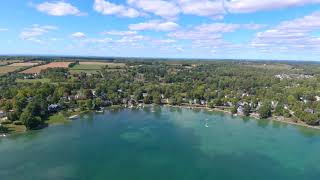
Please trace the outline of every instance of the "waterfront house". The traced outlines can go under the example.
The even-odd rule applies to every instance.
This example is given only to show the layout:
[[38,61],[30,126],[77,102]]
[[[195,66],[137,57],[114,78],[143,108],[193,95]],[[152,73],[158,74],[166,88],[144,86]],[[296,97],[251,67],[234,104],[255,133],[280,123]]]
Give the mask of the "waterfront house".
[[312,114],[316,113],[315,112],[313,109],[309,108],[308,108],[304,110],[306,112]]
[[6,113],[4,111],[0,110],[0,118],[2,118],[6,116]]
[[238,105],[237,112],[238,114],[243,115],[244,113],[244,107],[240,105],[239,107]]
[[60,107],[60,105],[58,104],[52,104],[48,106],[48,111],[52,112],[56,112],[59,111]]

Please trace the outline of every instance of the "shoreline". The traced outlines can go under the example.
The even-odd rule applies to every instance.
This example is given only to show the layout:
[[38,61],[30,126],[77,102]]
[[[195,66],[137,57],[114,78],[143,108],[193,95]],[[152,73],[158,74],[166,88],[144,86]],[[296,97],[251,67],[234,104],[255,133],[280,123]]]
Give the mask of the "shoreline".
[[[296,122],[292,121],[292,118],[287,118],[280,116],[272,116],[272,117],[265,119],[268,120],[284,123],[297,126],[308,128],[317,129],[315,130],[320,130],[320,126],[313,126],[303,123],[305,122],[300,121]],[[220,108],[210,108],[206,106],[198,105],[170,105],[166,104],[162,106],[166,106],[180,108],[187,108],[191,109],[193,108],[197,109],[201,109],[209,111],[213,111],[220,112],[234,116],[231,112]],[[252,114],[248,117],[258,120],[260,120],[260,119],[257,114]],[[245,117],[247,116],[236,114],[237,116],[241,117]]]
[[[237,114],[233,114],[229,111],[221,108],[210,108],[206,106],[200,105],[190,105],[188,104],[176,105],[162,104],[164,105],[159,105],[165,107],[184,108],[191,109],[196,109],[205,110],[211,112],[219,112],[233,116],[243,117],[247,117],[246,116]],[[306,124],[305,123],[301,121],[295,122],[290,118],[286,118],[281,116],[272,116],[272,117],[265,119],[268,120],[283,123],[290,124],[290,125],[320,130],[320,126],[313,126]],[[81,115],[90,112],[97,112],[95,111],[91,111],[85,110],[87,111],[81,111],[76,113],[76,115],[65,117],[67,121],[71,122],[79,117]],[[21,132],[3,133],[0,135],[7,135],[5,136],[1,136],[0,138],[3,137],[10,135],[18,134],[22,134],[29,131],[25,131]],[[256,120],[260,120],[260,119],[256,113],[252,113],[249,117]],[[58,122],[50,124],[50,123],[46,125],[50,126],[61,124]],[[131,109],[126,107],[117,105],[116,108]],[[147,107],[154,106],[154,104],[147,104],[143,106]],[[76,116],[77,118],[72,119],[69,117],[74,117],[72,116]],[[111,109],[113,109],[113,106],[110,106]]]

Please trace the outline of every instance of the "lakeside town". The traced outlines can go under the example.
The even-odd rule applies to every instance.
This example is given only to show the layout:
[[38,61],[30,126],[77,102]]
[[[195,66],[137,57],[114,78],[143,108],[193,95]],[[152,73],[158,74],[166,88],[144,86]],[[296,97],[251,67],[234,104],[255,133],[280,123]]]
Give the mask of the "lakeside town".
[[0,77],[0,133],[8,133],[21,132],[45,127],[53,123],[63,122],[71,118],[76,118],[79,113],[90,111],[102,112],[105,107],[118,107],[133,108],[151,104],[177,106],[193,108],[202,108],[221,111],[242,116],[249,116],[257,118],[269,118],[280,121],[303,125],[310,127],[318,127],[320,122],[320,89],[318,81],[320,80],[320,65],[315,63],[277,62],[231,61],[172,60],[124,59],[118,58],[108,59],[82,58],[70,57],[13,57],[1,56]]

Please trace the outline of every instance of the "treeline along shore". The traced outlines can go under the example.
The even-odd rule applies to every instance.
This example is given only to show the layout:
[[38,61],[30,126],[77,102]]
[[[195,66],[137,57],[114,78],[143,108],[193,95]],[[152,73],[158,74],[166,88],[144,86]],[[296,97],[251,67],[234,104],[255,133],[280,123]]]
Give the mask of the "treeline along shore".
[[205,108],[209,110],[217,110],[237,115],[281,121],[315,128],[319,128],[320,118],[320,64],[309,62],[302,63],[292,62],[270,61],[222,61],[214,60],[210,61],[192,60],[160,60],[113,58],[106,59],[92,58],[62,57],[23,57],[4,56],[0,58],[0,133],[6,133],[31,130],[45,127],[49,124],[64,120],[79,113],[91,110],[100,111],[105,107],[110,106],[114,107],[119,106],[132,108],[142,106],[146,104],[169,105],[182,107],[199,108]]

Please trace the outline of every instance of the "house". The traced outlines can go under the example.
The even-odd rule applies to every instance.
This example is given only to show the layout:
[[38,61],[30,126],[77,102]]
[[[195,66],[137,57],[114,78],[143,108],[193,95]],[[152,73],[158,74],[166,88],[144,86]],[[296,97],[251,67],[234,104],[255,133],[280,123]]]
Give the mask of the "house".
[[92,90],[92,95],[96,97],[97,97],[96,92],[95,90]]
[[242,106],[238,106],[237,111],[238,114],[243,115],[244,113],[244,107]]
[[206,101],[204,100],[200,100],[200,104],[203,105],[207,104],[206,103]]
[[56,112],[59,111],[60,107],[60,105],[58,104],[52,104],[48,106],[48,111],[52,112]]
[[278,104],[278,101],[271,101],[271,105],[274,110],[277,106]]
[[131,106],[131,107],[136,105],[139,103],[137,101],[132,98],[127,102],[129,107]]
[[308,108],[304,110],[306,112],[312,114],[316,113],[315,112],[313,109],[309,108]]
[[147,97],[148,95],[148,93],[143,93],[143,97]]
[[198,100],[196,99],[194,99],[193,102],[193,104],[198,104]]
[[76,94],[75,97],[76,100],[85,100],[86,98],[86,96],[81,92],[80,92]]
[[228,107],[232,107],[233,105],[233,103],[231,102],[226,102],[224,105]]
[[70,101],[75,100],[75,96],[73,95],[71,95],[67,97],[67,100]]
[[127,104],[129,100],[127,98],[123,98],[122,100],[122,104]]
[[0,118],[6,117],[6,113],[4,111],[0,110]]

